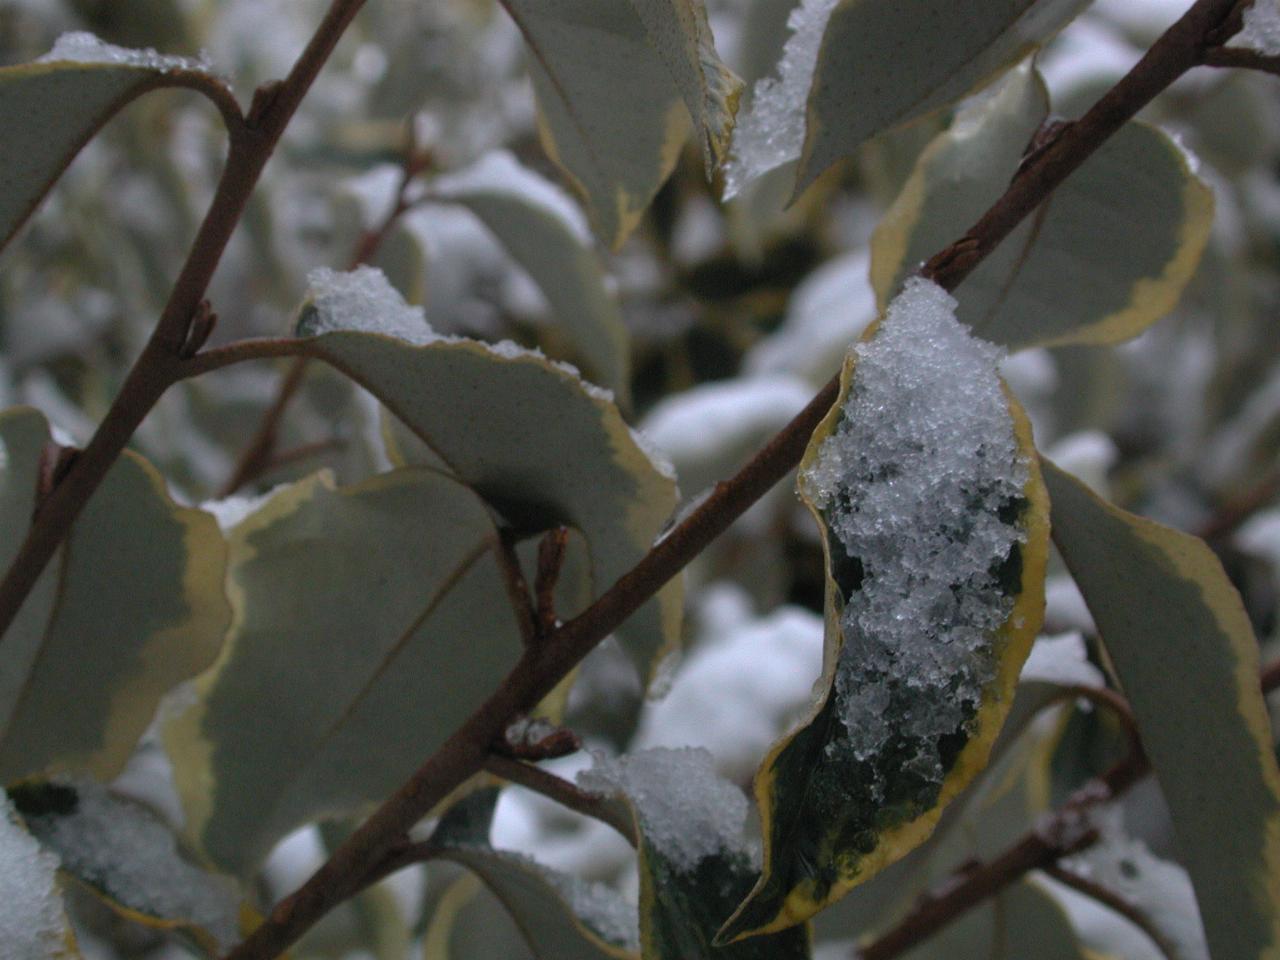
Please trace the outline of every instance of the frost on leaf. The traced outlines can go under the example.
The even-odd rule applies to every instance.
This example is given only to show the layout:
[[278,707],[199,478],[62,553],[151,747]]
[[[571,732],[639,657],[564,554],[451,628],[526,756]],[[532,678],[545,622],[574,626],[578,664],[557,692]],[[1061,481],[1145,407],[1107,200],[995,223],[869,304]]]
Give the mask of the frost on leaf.
[[42,63],[66,62],[134,67],[166,73],[180,71],[212,72],[212,65],[205,55],[197,59],[180,56],[160,54],[154,49],[128,49],[104,42],[92,33],[81,31],[65,33],[58,37],[53,48],[35,62]]
[[800,467],[800,491],[822,524],[828,561],[825,695],[801,727],[774,747],[755,778],[765,835],[764,876],[719,935],[724,941],[796,925],[909,851],[929,835],[944,805],[984,766],[1041,617],[1047,509],[1025,419],[1015,412],[997,373],[1001,350],[974,337],[955,318],[956,301],[931,281],[911,280],[870,337],[856,346],[845,363],[841,402],[820,426]]
[[[840,422],[800,481],[805,494],[823,514],[832,536],[832,563],[846,600],[840,619],[844,641],[835,675],[836,714],[846,733],[828,744],[827,755],[868,764],[860,783],[873,803],[902,798],[885,797],[889,778],[903,768],[925,795],[941,783],[949,764],[948,747],[976,712],[985,687],[996,674],[991,637],[1011,613],[1024,534],[1014,523],[1027,479],[996,370],[1002,351],[969,335],[954,317],[955,300],[934,284],[915,279],[893,305],[877,337],[857,347],[856,376]],[[877,760],[887,752],[896,759],[888,768]]]
[[8,960],[54,960],[76,956],[70,945],[67,923],[56,878],[58,859],[41,849],[40,845],[20,825],[11,801],[0,791],[0,942],[3,946],[2,955]]
[[749,110],[739,121],[734,134],[729,161],[725,169],[724,197],[731,200],[752,180],[800,156],[805,136],[806,104],[824,31],[837,0],[803,0],[792,11],[786,23],[792,34],[787,41],[775,75],[763,78],[754,86]]
[[204,871],[186,860],[179,851],[173,832],[164,822],[139,804],[113,795],[106,788],[90,780],[78,779],[20,788],[13,793],[33,836],[59,856],[64,869],[128,910],[159,921],[159,925],[193,929],[197,935],[223,951],[237,942],[240,898],[233,880]]
[[436,338],[421,308],[408,305],[378,268],[362,266],[353,271],[341,272],[325,268],[317,269],[308,274],[308,302],[301,312],[296,327],[297,336],[315,336],[338,331],[356,331],[385,334],[420,346]]

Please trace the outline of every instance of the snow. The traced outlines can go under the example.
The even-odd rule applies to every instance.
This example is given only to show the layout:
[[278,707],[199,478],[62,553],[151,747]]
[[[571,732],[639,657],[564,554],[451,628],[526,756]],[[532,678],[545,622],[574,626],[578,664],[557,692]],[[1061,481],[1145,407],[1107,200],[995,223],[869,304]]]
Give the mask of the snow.
[[574,913],[607,942],[636,952],[640,945],[638,905],[625,899],[618,890],[604,883],[588,881],[572,875],[552,871],[535,864],[536,868],[566,900]]
[[1060,438],[1047,448],[1045,455],[1062,469],[1074,475],[1096,493],[1105,498],[1110,488],[1108,475],[1118,461],[1119,452],[1113,440],[1105,433],[1099,430],[1085,430],[1073,433]]
[[1244,12],[1242,30],[1226,45],[1230,47],[1243,47],[1268,56],[1280,56],[1280,0],[1255,0]]
[[742,834],[748,813],[748,802],[741,790],[715,773],[713,757],[707,750],[690,748],[674,749],[659,748],[609,758],[596,754],[594,767],[579,773],[577,783],[585,789],[605,795],[623,794],[635,808],[646,841],[678,871],[691,872],[708,856],[743,850]]
[[221,499],[203,501],[198,508],[212,515],[218,524],[219,528],[224,535],[228,534],[243,521],[256,512],[281,490],[284,485],[279,485],[258,495],[235,495]]
[[56,880],[57,858],[44,850],[19,824],[16,812],[7,796],[0,792],[0,943],[4,943],[4,957],[8,960],[48,960],[71,955],[64,941],[65,919]]
[[1106,683],[1102,672],[1088,660],[1088,652],[1082,634],[1074,631],[1054,636],[1043,636],[1037,639],[1019,677],[1021,681],[1052,683],[1058,685],[1097,688],[1105,687]]
[[837,0],[803,0],[789,15],[787,23],[791,31],[775,76],[763,78],[754,87],[748,113],[740,118],[734,133],[730,157],[725,169],[724,199],[733,198],[749,182],[769,171],[799,157],[805,134],[806,106],[823,34]]
[[1058,574],[1047,577],[1045,587],[1046,599],[1045,628],[1050,630],[1077,631],[1086,635],[1098,635],[1096,625],[1086,603],[1073,578],[1068,574]]
[[876,314],[875,295],[869,279],[869,251],[862,248],[832,259],[811,273],[795,290],[790,299],[783,325],[752,347],[744,359],[744,371],[753,374],[790,374],[802,377],[815,386],[824,383],[838,366],[849,344],[858,338]]
[[183,71],[212,72],[212,65],[206,55],[198,58],[159,54],[155,49],[129,49],[106,43],[91,33],[83,31],[65,33],[59,36],[50,52],[39,58],[36,63],[68,62],[92,64],[106,64],[141,68],[165,73]]
[[754,617],[746,591],[725,582],[703,590],[696,613],[698,639],[675,673],[670,690],[664,699],[646,704],[633,744],[636,749],[688,746],[705,748],[714,756],[718,772],[734,782],[747,782],[772,744],[807,708],[822,667],[823,623],[818,615],[798,607],[782,607],[761,618]]
[[104,787],[88,780],[59,781],[75,790],[79,802],[71,814],[29,818],[30,832],[60,856],[63,866],[73,874],[101,886],[127,906],[146,915],[189,922],[209,932],[224,947],[231,947],[238,939],[239,896],[232,880],[198,869],[180,856],[172,832],[161,820],[137,804],[113,797]]
[[297,336],[315,336],[338,331],[356,331],[383,334],[417,345],[422,345],[438,339],[427,321],[423,309],[409,305],[378,268],[362,266],[352,271],[342,272],[326,268],[314,269],[308,276],[308,304],[297,322]]
[[[814,462],[800,477],[804,493],[823,513],[835,542],[862,571],[860,584],[851,590],[840,618],[845,640],[835,672],[836,709],[846,728],[848,749],[857,760],[872,760],[892,737],[916,752],[907,767],[932,782],[944,776],[937,742],[968,722],[996,668],[990,638],[1010,615],[1013,599],[1002,591],[995,573],[1025,535],[999,515],[1022,496],[1029,469],[1020,454],[997,372],[1001,349],[971,336],[955,318],[956,301],[936,284],[917,278],[891,303],[876,337],[855,347],[858,363],[842,421],[822,445]],[[844,749],[844,741],[832,741],[831,749]]]
[[562,222],[581,244],[590,247],[594,241],[584,213],[562,188],[521,164],[508,150],[493,150],[467,168],[436,178],[431,185],[430,196],[446,199],[489,194],[510,196],[540,208]]

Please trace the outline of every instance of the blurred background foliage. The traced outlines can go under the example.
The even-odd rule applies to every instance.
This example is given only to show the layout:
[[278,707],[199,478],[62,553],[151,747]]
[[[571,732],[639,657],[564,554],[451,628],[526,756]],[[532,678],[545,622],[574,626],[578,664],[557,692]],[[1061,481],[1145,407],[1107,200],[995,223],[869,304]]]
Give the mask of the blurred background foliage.
[[[1267,653],[1276,653],[1280,531],[1280,97],[1274,77],[1202,68],[1177,83],[1142,115],[1178,135],[1217,197],[1213,235],[1196,275],[1172,314],[1127,345],[1028,350],[1005,362],[1005,376],[1032,416],[1039,448],[1126,508],[1207,537],[1238,587]],[[616,253],[596,249],[631,340],[633,422],[675,462],[686,501],[732,471],[827,380],[876,307],[867,275],[870,235],[929,139],[948,124],[944,113],[874,139],[786,208],[787,177],[766,176],[736,201],[721,205],[692,142],[637,230]],[[349,264],[362,236],[383,217],[410,143],[428,182],[502,147],[554,182],[560,176],[540,148],[520,33],[494,0],[377,0],[362,13],[306,101],[267,172],[209,294],[220,321],[212,341],[287,334],[309,269]],[[32,403],[78,444],[88,439],[157,318],[215,185],[226,140],[216,111],[191,92],[159,91],[132,104],[86,147],[0,263],[0,407]],[[745,784],[767,746],[802,709],[821,660],[822,555],[814,529],[785,484],[759,503],[688,570],[689,643],[666,700],[645,704],[609,644],[592,658],[573,693],[568,720],[590,740],[611,746],[706,745],[729,777]],[[24,62],[46,52],[61,31],[86,28],[117,44],[208,56],[245,104],[257,84],[285,74],[325,7],[320,0],[0,0],[0,66]],[[429,203],[400,216],[372,258],[439,331],[541,347],[549,356],[576,359],[544,293],[471,211]],[[196,505],[216,496],[277,390],[282,368],[249,363],[172,388],[134,442],[164,472],[177,499]],[[260,489],[330,466],[342,483],[361,479],[389,463],[377,403],[331,371],[314,364],[286,417],[274,464],[255,482]],[[455,925],[492,957],[520,955],[489,899],[460,900],[444,867],[377,888],[321,926],[295,955],[397,954],[407,941],[387,930],[426,931],[438,901],[476,915]],[[1099,0],[1039,56],[1058,116],[1077,117],[1187,5],[1173,0]],[[590,879],[629,884],[630,850],[606,829],[516,789],[501,801],[493,840]],[[720,54],[750,84],[774,68],[792,0],[708,0]],[[1045,736],[1047,786],[1019,817],[1063,794],[1116,756],[1124,741],[1105,712],[1076,710]],[[105,956],[145,956],[177,949],[159,934],[123,923],[82,896],[82,921]],[[294,887],[333,836],[309,831],[287,840],[262,877],[264,900]],[[1060,564],[1051,569],[1046,634],[1091,636],[1092,623]],[[1127,801],[1128,827],[1159,853],[1172,855],[1168,823],[1153,789]],[[866,922],[867,897],[822,919],[823,942],[845,941]],[[1073,900],[1077,924],[1106,924]]]

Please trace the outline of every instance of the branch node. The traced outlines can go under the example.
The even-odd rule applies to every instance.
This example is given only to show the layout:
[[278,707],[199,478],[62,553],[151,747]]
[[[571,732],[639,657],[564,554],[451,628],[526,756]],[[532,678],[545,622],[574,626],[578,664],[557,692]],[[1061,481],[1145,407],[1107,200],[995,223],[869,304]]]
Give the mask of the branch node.
[[33,511],[33,521],[49,497],[70,471],[82,451],[77,447],[61,445],[55,441],[49,441],[42,450],[38,462],[36,498]]
[[568,527],[561,526],[547,532],[539,543],[535,584],[536,619],[539,637],[546,638],[559,624],[556,611],[554,592],[562,569],[568,542]]
[[218,319],[217,314],[213,312],[210,302],[206,299],[200,301],[191,320],[187,337],[180,350],[180,357],[185,360],[195,356],[206,343],[216,326]]
[[256,131],[263,129],[266,117],[272,109],[284,87],[284,80],[272,80],[262,84],[254,91],[249,109],[245,116],[245,126],[247,130]]
[[557,726],[541,718],[523,717],[509,725],[501,738],[492,745],[491,752],[503,757],[534,762],[555,759],[575,753],[582,749],[582,741],[575,732],[567,728]]

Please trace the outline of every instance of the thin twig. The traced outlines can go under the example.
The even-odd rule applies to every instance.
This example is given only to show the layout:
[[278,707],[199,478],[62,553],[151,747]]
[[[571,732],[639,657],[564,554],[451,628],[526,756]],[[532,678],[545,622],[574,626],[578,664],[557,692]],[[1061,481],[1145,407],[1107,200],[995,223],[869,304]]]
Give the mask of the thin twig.
[[1246,69],[1280,76],[1280,57],[1270,56],[1251,49],[1231,47],[1215,47],[1205,52],[1202,63],[1210,67]]
[[335,0],[285,81],[260,89],[243,124],[233,129],[225,167],[209,209],[154,330],[90,442],[42,504],[0,587],[0,638],[7,632],[26,598],[79,515],[144,418],[168,388],[179,380],[192,321],[199,313],[207,288],[262,172],[293,115],[337,43],[366,0]]
[[555,591],[563,564],[568,542],[568,528],[562,526],[549,531],[541,539],[538,549],[534,596],[535,596],[536,620],[540,638],[549,635],[558,624],[555,599]]
[[567,808],[602,822],[616,830],[634,849],[638,844],[634,821],[621,804],[584,790],[573,783],[532,764],[492,754],[485,762],[484,769],[498,777],[547,797]]
[[525,647],[533,645],[538,639],[537,617],[532,597],[515,548],[515,542],[509,528],[500,530],[495,552],[510,605],[516,618]]
[[1154,924],[1149,916],[1115,891],[1058,863],[1054,863],[1041,868],[1044,873],[1061,883],[1079,892],[1123,917],[1143,932],[1167,960],[1177,960],[1179,952],[1160,929]]
[[[635,566],[580,615],[557,629],[545,642],[528,649],[495,691],[432,756],[343,843],[303,886],[283,902],[227,960],[267,960],[283,951],[342,899],[348,877],[365,875],[398,838],[465,780],[484,767],[489,747],[515,717],[526,713],[548,694],[595,646],[652,597],[725,529],[797,465],[812,433],[837,397],[838,385],[834,379],[732,479],[722,483]],[[925,274],[951,290],[1074,170],[1161,91],[1201,61],[1206,36],[1230,14],[1235,0],[1199,0],[1157,41],[1132,70],[1080,120],[1071,124],[1015,177],[1008,190],[967,234],[928,263]]]
[[1280,467],[1273,469],[1246,491],[1225,503],[1195,534],[1206,541],[1219,540],[1234,533],[1257,512],[1271,503],[1280,493]]
[[[305,380],[308,358],[300,357],[293,361],[278,387],[276,395],[264,414],[253,436],[243,450],[231,474],[218,493],[218,497],[227,497],[261,476],[270,466],[286,410]],[[391,207],[375,228],[362,232],[348,260],[348,270],[366,263],[374,256],[402,215],[411,208],[408,193],[415,176],[422,171],[427,161],[417,149],[411,122],[407,129],[407,143],[400,176]]]

